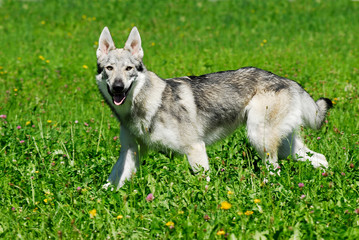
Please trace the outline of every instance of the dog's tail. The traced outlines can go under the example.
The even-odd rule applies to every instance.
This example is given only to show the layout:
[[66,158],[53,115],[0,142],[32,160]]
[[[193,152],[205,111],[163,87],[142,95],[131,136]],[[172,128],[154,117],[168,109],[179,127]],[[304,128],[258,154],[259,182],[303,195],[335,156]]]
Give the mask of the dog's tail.
[[320,98],[315,103],[313,99],[309,102],[304,101],[302,105],[302,111],[304,123],[307,127],[308,126],[313,129],[319,129],[323,123],[327,113],[329,109],[333,107],[332,101],[330,99],[326,98]]

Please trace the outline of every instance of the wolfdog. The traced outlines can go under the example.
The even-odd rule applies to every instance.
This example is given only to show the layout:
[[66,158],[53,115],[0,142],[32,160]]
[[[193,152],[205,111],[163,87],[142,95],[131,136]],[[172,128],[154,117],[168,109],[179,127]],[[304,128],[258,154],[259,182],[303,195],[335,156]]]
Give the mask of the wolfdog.
[[307,148],[298,133],[299,126],[307,126],[313,129],[320,128],[328,110],[332,105],[331,100],[324,98],[314,101],[310,95],[297,83],[264,70],[253,67],[246,67],[235,70],[211,73],[199,76],[188,76],[166,79],[162,79],[152,72],[147,70],[142,61],[144,54],[141,44],[140,35],[136,27],[133,28],[123,48],[117,49],[106,26],[100,35],[98,48],[96,53],[98,70],[96,78],[100,92],[120,123],[120,139],[121,145],[120,156],[108,178],[107,188],[111,183],[119,189],[139,167],[139,156],[149,148],[162,149],[169,149],[187,156],[188,161],[194,172],[201,170],[209,171],[209,163],[205,146],[214,142],[226,136],[231,133],[242,124],[246,123],[247,136],[250,142],[264,161],[267,167],[278,168],[278,158],[287,158],[290,154],[293,159],[301,161],[309,160],[314,167],[328,168],[328,163],[324,155],[315,152]]

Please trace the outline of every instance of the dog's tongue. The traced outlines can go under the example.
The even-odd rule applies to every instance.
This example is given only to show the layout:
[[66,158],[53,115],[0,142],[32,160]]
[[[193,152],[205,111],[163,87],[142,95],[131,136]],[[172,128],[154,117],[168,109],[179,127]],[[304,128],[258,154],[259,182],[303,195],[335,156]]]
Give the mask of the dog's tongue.
[[118,106],[119,105],[123,104],[124,100],[126,99],[126,95],[124,93],[119,95],[114,95],[113,98],[114,104]]

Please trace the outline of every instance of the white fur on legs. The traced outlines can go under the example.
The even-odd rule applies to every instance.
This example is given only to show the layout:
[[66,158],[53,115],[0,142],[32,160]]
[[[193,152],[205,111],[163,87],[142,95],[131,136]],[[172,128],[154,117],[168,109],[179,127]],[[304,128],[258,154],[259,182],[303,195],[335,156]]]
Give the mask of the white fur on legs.
[[306,161],[307,159],[310,161],[314,168],[319,168],[317,167],[326,168],[328,167],[328,163],[324,155],[315,152],[309,149],[302,141],[298,136],[295,136],[293,140],[293,158],[294,158],[300,161]]
[[118,160],[114,166],[108,178],[108,183],[103,186],[105,188],[109,187],[109,183],[113,184],[118,189],[123,186],[126,180],[128,180],[137,169],[139,165],[138,146],[135,140],[126,127],[121,126],[120,132],[121,148],[120,152],[120,156]]
[[[186,154],[189,162],[194,172],[198,172],[199,171],[201,167],[207,172],[209,170],[209,166],[208,157],[206,151],[205,143],[203,142],[200,142],[193,144],[186,149]],[[207,181],[210,181],[210,177],[208,176],[206,177]]]
[[268,169],[271,164],[275,171],[279,166],[278,161],[278,150],[282,140],[282,137],[292,132],[294,128],[300,124],[300,116],[301,112],[296,110],[298,107],[298,101],[293,101],[288,104],[288,100],[293,98],[292,93],[288,93],[287,91],[279,91],[275,93],[258,94],[254,96],[246,108],[247,112],[247,129],[248,139],[264,161]]
[[[279,138],[276,129],[271,128],[267,123],[265,119],[261,119],[254,114],[248,115],[247,128],[247,132],[248,138],[252,145],[256,150],[260,156],[268,170],[272,165],[273,169],[277,169],[279,165],[278,164],[278,159],[277,154]],[[270,175],[273,175],[272,171]]]
[[292,132],[287,139],[283,140],[282,145],[280,149],[280,156],[283,157],[287,157],[288,155],[292,155],[293,159],[300,161],[304,161],[309,160],[315,169],[316,168],[320,167],[322,168],[326,168],[328,167],[328,163],[324,155],[315,152],[311,150],[304,144],[302,140],[297,134],[293,133]]

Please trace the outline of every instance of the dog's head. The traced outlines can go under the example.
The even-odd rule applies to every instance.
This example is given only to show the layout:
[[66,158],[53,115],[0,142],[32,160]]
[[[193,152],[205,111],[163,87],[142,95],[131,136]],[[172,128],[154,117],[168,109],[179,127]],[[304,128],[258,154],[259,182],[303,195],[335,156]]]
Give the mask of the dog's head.
[[134,86],[139,75],[145,71],[142,61],[143,55],[143,51],[141,47],[141,39],[138,31],[136,27],[133,28],[125,44],[124,48],[118,50],[115,46],[110,33],[107,27],[105,27],[102,32],[99,39],[97,53],[96,51],[98,71],[97,80],[100,81],[106,81],[107,85],[107,90],[110,95],[115,105],[122,105],[131,93]]

